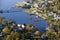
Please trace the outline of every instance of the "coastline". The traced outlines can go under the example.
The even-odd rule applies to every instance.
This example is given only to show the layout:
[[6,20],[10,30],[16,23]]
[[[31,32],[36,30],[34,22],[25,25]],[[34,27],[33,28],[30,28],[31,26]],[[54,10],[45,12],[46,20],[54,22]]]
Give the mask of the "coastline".
[[[52,30],[53,31],[54,30],[55,32],[57,30],[59,31],[59,27],[60,27],[59,23],[60,23],[60,12],[59,11],[60,9],[59,9],[59,4],[56,5],[54,2],[58,2],[59,3],[59,1],[56,1],[54,0],[54,2],[53,1],[50,1],[50,2],[49,1],[43,1],[41,0],[42,3],[40,3],[40,1],[37,0],[37,1],[33,1],[33,3],[29,3],[31,7],[29,9],[24,9],[24,10],[22,10],[24,12],[30,15],[35,15],[37,18],[41,18],[44,19],[49,24],[49,28],[47,28],[47,31]],[[27,6],[29,6],[27,3],[29,2],[26,2],[24,5],[21,4],[21,5],[19,5],[17,6],[17,9],[19,6],[21,6],[21,9],[22,7],[27,7],[28,8]],[[23,4],[24,2],[22,2]],[[28,5],[26,6],[26,5]],[[56,28],[54,29],[54,28]],[[49,3],[48,2],[49,2]],[[52,3],[51,2],[52,2]],[[22,5],[22,6],[21,5]],[[56,27],[57,27],[57,28]],[[53,29],[53,30],[52,29]]]
[[48,17],[50,17],[45,14],[44,15],[40,14],[35,14],[34,12],[34,14],[30,12],[30,9],[26,9],[22,11],[30,15],[32,15],[38,16],[38,18],[42,18],[42,19],[46,20],[46,22],[50,25],[49,28],[51,28],[55,26],[53,25],[58,25],[59,26],[58,22],[59,24],[59,22],[60,21],[56,20],[53,18],[49,19]]
[[[27,10],[23,10],[23,12],[28,13],[26,14],[38,16],[38,18],[42,18],[43,19],[47,21],[46,18],[47,20],[47,17],[43,16],[41,15],[43,14],[35,14],[31,13],[29,9],[25,9]],[[47,22],[47,23],[48,23],[49,22]]]
[[[11,7],[11,9],[8,10],[2,10],[0,9],[0,13],[2,13],[0,18],[0,40],[60,40],[60,8],[59,7],[60,7],[60,0],[29,0],[28,2],[27,1],[22,1],[22,2],[20,2],[17,0],[17,1],[13,1],[11,0],[11,3],[9,3],[10,1],[6,1],[7,2],[6,5],[2,5],[3,4],[3,2],[5,3],[4,1],[1,1],[2,2],[1,7],[3,7],[3,9],[5,8],[5,9],[8,9],[8,7]],[[15,7],[12,7],[13,5],[11,3],[16,4],[16,6]],[[13,2],[17,2],[18,1],[19,3],[17,3],[17,4]],[[9,4],[8,3],[9,3]],[[6,6],[7,5],[7,6]],[[6,7],[5,6],[6,6]]]

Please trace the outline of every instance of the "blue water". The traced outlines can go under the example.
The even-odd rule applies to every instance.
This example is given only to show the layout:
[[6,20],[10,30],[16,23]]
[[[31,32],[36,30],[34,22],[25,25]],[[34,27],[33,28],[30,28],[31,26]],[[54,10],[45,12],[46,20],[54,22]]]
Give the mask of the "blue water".
[[[7,19],[13,19],[13,20],[17,22],[15,23],[21,24],[25,23],[26,24],[31,24],[38,27],[36,28],[41,31],[42,31],[47,27],[49,26],[47,22],[41,18],[36,18],[33,14],[32,16],[27,14],[21,11],[23,10],[21,9],[20,8],[18,12],[12,12],[10,11],[9,13],[5,12],[2,14],[0,14],[0,17],[5,17]],[[17,4],[19,2],[24,1],[22,0],[0,0],[0,9],[2,9],[6,11],[6,10],[10,10],[11,8],[11,11],[13,6],[14,8],[15,4]],[[38,19],[40,21],[38,22],[34,22],[30,20],[27,19],[30,18],[30,17],[34,19]],[[13,8],[13,10],[14,10],[14,9]]]

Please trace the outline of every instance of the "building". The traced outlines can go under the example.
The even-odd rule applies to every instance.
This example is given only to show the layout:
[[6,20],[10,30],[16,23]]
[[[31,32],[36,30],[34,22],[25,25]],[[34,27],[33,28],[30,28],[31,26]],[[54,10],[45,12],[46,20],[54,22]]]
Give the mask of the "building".
[[32,3],[36,0],[26,0],[27,2]]

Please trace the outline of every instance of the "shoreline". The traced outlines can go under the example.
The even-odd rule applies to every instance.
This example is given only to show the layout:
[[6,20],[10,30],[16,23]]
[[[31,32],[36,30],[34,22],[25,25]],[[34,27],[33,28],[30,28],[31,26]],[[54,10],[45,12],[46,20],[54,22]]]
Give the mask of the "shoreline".
[[47,22],[46,18],[47,19],[44,15],[43,17],[42,14],[34,14],[28,11],[30,10],[28,9],[22,11],[30,15],[38,16],[38,18],[42,18],[42,19],[46,20],[47,23],[50,24]]
[[[34,14],[30,12],[30,9],[28,9],[27,10],[26,9],[22,11],[30,15],[38,16],[38,18],[41,18],[44,19],[49,24],[49,28],[51,28],[54,27],[54,25],[58,25],[59,26],[58,22],[59,23],[59,21],[58,20],[53,19],[53,16],[52,19],[48,18],[49,16],[47,16],[47,14],[44,14],[42,15],[42,14],[37,14],[35,13]],[[53,21],[54,20],[54,21]],[[56,24],[57,23],[57,24]]]

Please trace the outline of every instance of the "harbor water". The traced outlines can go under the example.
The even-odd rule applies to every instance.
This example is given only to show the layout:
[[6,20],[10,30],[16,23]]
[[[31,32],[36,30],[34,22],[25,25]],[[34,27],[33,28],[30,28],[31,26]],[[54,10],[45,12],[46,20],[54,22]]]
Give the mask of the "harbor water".
[[[24,9],[17,9],[13,8],[15,5],[16,4],[19,2],[24,1],[22,0],[0,0],[0,9],[4,10],[5,11],[1,14],[0,12],[0,17],[5,17],[7,19],[14,19],[12,20],[16,21],[17,24],[31,24],[38,27],[36,28],[41,31],[44,31],[45,28],[49,27],[49,25],[44,19],[40,18],[36,18],[36,16],[27,14],[21,11]],[[38,22],[35,22],[28,19],[31,18],[34,20],[38,20]]]

